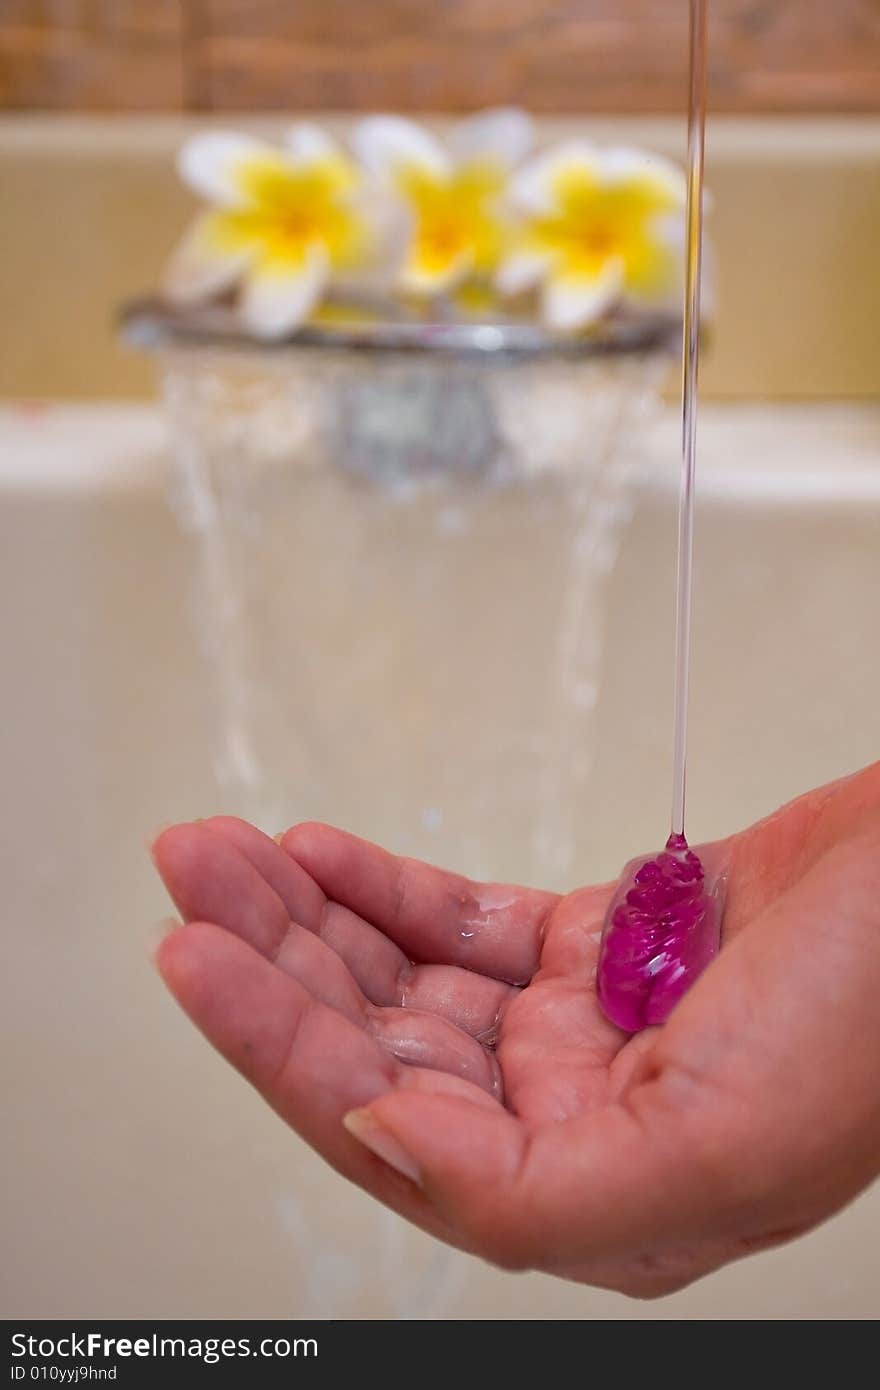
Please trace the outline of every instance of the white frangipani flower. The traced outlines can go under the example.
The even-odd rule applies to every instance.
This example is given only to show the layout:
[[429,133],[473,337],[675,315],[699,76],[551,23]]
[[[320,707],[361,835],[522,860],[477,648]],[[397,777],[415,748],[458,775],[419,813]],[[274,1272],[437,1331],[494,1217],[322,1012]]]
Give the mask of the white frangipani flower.
[[258,337],[281,338],[302,323],[316,306],[329,283],[380,265],[388,250],[391,235],[387,216],[369,197],[360,172],[350,158],[318,127],[304,123],[292,129],[283,147],[276,147],[247,135],[214,131],[196,136],[182,148],[178,165],[183,180],[213,207],[200,215],[172,258],[166,273],[165,290],[178,303],[192,303],[240,286],[240,309],[245,326]]
[[532,145],[532,125],[527,115],[515,108],[482,112],[455,125],[445,143],[411,120],[391,115],[370,116],[359,123],[354,133],[354,147],[366,171],[404,202],[412,219],[411,240],[398,277],[401,289],[419,295],[444,294],[470,276],[491,276],[506,252],[512,232],[503,196],[511,171]]
[[680,288],[687,184],[683,172],[671,163],[641,151],[622,149],[601,151],[583,142],[571,141],[543,153],[522,167],[509,182],[508,202],[517,221],[517,234],[496,274],[495,285],[502,294],[514,295],[538,288],[544,321],[554,330],[571,331],[590,325],[619,301],[646,307],[665,305]]

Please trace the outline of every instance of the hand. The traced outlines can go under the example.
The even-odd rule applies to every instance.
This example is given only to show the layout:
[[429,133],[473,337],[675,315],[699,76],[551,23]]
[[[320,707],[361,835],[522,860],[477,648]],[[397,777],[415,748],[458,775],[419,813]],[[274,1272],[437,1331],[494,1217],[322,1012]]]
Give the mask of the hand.
[[608,887],[582,889],[563,897],[527,889],[481,885],[384,851],[327,826],[298,825],[276,843],[242,821],[218,818],[164,830],[154,845],[155,861],[185,922],[161,943],[157,964],[170,990],[215,1047],[254,1084],[270,1105],[338,1170],[429,1233],[508,1268],[532,1267],[640,1296],[668,1293],[729,1260],[797,1235],[835,1212],[880,1172],[880,772],[880,765],[807,795],[751,829],[709,849],[708,861],[728,874],[722,951],[664,1026],[629,1038],[604,1019],[595,1000],[595,963]]

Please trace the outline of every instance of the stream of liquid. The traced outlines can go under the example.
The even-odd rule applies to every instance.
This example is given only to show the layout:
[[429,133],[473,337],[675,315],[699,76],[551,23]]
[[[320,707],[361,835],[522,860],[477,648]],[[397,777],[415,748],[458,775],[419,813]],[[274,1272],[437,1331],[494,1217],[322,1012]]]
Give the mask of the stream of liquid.
[[721,913],[720,883],[708,884],[701,858],[688,848],[685,832],[688,708],[692,617],[694,506],[701,291],[704,145],[706,92],[707,0],[690,0],[689,104],[682,386],[682,464],[679,515],[675,617],[673,777],[670,835],[661,854],[638,858],[625,867],[606,914],[597,973],[598,997],[608,1018],[631,1033],[663,1022],[718,950]]
[[674,723],[671,840],[684,843],[685,830],[688,706],[692,617],[694,502],[701,293],[704,148],[705,139],[707,0],[690,0],[690,41],[687,212],[682,381],[682,464],[678,538],[674,672]]

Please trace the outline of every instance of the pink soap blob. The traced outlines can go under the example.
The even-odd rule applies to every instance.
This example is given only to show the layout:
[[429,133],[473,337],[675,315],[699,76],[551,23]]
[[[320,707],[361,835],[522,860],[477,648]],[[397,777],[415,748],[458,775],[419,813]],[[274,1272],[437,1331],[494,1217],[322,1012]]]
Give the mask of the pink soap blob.
[[721,919],[721,880],[708,892],[703,864],[682,836],[671,835],[663,852],[630,861],[625,867],[606,915],[601,942],[597,979],[598,999],[608,1019],[630,1033],[663,1022],[718,951]]

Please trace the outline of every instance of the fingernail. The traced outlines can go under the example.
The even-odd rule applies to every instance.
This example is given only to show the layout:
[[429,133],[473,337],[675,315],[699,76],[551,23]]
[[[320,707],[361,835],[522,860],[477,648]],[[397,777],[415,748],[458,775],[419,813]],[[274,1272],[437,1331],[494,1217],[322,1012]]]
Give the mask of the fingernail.
[[150,957],[154,958],[157,950],[166,937],[173,931],[179,928],[182,924],[180,920],[169,916],[152,925],[149,929],[147,934],[150,945]]
[[383,1161],[407,1179],[417,1185],[421,1185],[421,1173],[418,1165],[394,1136],[374,1119],[368,1109],[356,1109],[347,1113],[343,1118],[343,1125],[357,1140]]

